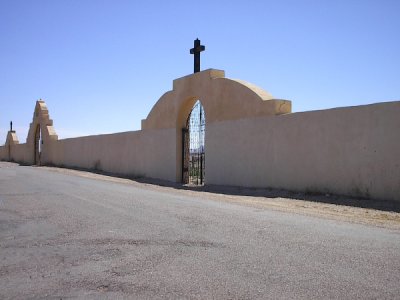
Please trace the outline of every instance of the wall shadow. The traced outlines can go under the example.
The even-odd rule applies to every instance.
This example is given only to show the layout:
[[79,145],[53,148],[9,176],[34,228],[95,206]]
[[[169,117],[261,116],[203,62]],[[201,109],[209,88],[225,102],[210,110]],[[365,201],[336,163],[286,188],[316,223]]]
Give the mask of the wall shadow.
[[326,194],[315,192],[300,192],[269,188],[253,188],[233,186],[209,185],[200,186],[178,183],[168,181],[159,179],[148,178],[135,175],[128,176],[100,170],[86,169],[84,168],[64,166],[46,165],[48,167],[55,167],[75,170],[114,177],[118,178],[129,179],[135,182],[148,184],[158,186],[162,186],[172,188],[179,190],[187,190],[201,193],[202,192],[239,196],[245,196],[271,198],[285,198],[293,200],[300,200],[313,202],[356,207],[392,212],[400,213],[400,202],[389,200],[377,200],[358,197],[353,197],[342,195]]
[[356,197],[352,197],[341,195],[337,195],[314,192],[299,192],[270,188],[252,188],[233,186],[207,185],[200,186],[169,182],[162,180],[147,178],[131,178],[132,180],[143,183],[169,187],[180,190],[188,190],[198,192],[206,192],[220,194],[239,196],[245,196],[271,198],[287,198],[293,200],[301,200],[313,202],[339,205],[350,206],[392,212],[400,213],[400,202],[389,200],[379,200]]

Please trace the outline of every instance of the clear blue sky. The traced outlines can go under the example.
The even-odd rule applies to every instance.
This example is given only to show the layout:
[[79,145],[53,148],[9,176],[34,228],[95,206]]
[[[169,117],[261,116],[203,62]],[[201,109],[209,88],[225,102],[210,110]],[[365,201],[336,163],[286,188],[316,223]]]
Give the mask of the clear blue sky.
[[140,130],[140,121],[146,117],[152,107],[162,94],[172,88],[172,80],[190,74],[193,68],[193,57],[188,53],[195,38],[199,37],[207,49],[202,54],[202,69],[214,68],[226,70],[226,77],[249,81],[265,89],[277,98],[292,100],[294,112],[400,100],[400,0],[323,0],[195,1],[47,0],[0,0],[0,144],[4,143],[10,120],[13,120],[20,142],[25,142],[28,127],[32,119],[35,102],[39,97],[46,101],[57,132],[61,138],[81,135]]

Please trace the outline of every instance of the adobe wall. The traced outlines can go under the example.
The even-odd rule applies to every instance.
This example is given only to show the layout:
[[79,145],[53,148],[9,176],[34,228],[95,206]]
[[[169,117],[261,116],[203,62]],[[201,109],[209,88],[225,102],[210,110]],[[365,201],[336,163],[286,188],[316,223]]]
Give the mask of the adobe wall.
[[9,132],[5,146],[0,147],[0,159],[33,164],[35,160],[35,133],[40,126],[43,138],[41,163],[69,167],[96,169],[133,177],[140,176],[180,182],[182,173],[182,129],[193,105],[198,98],[204,107],[206,121],[205,158],[205,183],[209,184],[280,188],[291,190],[329,193],[378,199],[400,201],[400,141],[398,134],[400,127],[400,102],[383,103],[371,105],[291,114],[291,101],[276,99],[267,92],[249,83],[225,78],[224,72],[219,70],[207,70],[174,80],[173,89],[162,96],[142,123],[142,130],[136,131],[59,140],[44,101],[37,101],[26,144],[19,144],[15,133]]
[[255,187],[270,187],[301,191],[320,192],[400,201],[400,141],[399,137],[400,121],[400,102],[393,102],[370,105],[291,114],[276,116],[253,118],[209,124],[206,130],[206,177],[207,183],[221,185],[231,185]]
[[68,167],[76,167],[88,169],[100,170],[133,177],[144,177],[159,178],[171,181],[175,181],[175,130],[163,129],[165,130],[146,130],[103,135],[90,136],[60,140],[51,143],[50,148],[51,154],[45,163]]
[[30,157],[28,149],[26,144],[19,144],[19,143],[16,132],[14,131],[9,131],[7,135],[6,142],[4,146],[0,147],[0,160],[14,161],[22,163],[29,164],[30,162]]
[[0,161],[4,161],[9,160],[8,157],[8,150],[6,146],[0,146]]
[[15,145],[11,145],[11,160],[17,162],[19,162],[25,164],[30,164],[31,162],[31,156],[27,148],[28,148],[26,144],[19,144]]

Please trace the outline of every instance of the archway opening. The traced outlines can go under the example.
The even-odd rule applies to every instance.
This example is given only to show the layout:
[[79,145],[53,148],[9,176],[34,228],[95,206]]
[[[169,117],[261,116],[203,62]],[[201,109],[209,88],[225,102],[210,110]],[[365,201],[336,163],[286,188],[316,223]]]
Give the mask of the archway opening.
[[204,108],[199,100],[197,100],[191,110],[187,118],[185,127],[182,130],[182,181],[184,184],[203,185],[205,181],[205,115]]
[[34,164],[36,165],[40,165],[41,163],[41,157],[42,149],[43,145],[42,132],[40,124],[38,124],[36,128],[35,134],[35,138],[34,155]]

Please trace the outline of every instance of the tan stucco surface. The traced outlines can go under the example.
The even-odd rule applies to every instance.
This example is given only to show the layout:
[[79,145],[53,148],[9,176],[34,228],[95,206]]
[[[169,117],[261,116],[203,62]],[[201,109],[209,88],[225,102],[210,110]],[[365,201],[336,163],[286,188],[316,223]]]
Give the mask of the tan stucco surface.
[[45,102],[40,100],[36,104],[26,143],[20,145],[16,133],[9,132],[5,146],[0,147],[0,159],[34,164],[35,136],[38,126],[42,128],[43,145],[40,164],[95,169],[134,177],[142,176],[180,182],[181,178],[182,154],[182,130],[193,104],[199,99],[204,107],[206,118],[206,137],[205,142],[206,156],[205,183],[210,184],[281,188],[292,190],[341,194],[386,200],[400,200],[400,141],[398,134],[400,127],[400,102],[394,102],[300,113],[291,113],[291,101],[274,98],[271,94],[252,84],[242,81],[225,78],[224,72],[219,70],[208,70],[174,80],[172,90],[164,94],[156,103],[146,119],[142,121],[142,130],[136,131],[59,140]]
[[51,154],[48,160],[54,165],[69,167],[76,167],[99,170],[136,177],[141,176],[156,178],[160,178],[171,181],[175,181],[175,153],[174,140],[175,130],[169,129],[164,129],[160,130],[147,130],[112,134],[91,136],[61,140],[51,143]]
[[211,69],[174,80],[173,85],[173,90],[166,93],[162,96],[154,106],[145,120],[142,120],[142,129],[153,128],[153,129],[164,128],[172,128],[184,126],[187,117],[196,100],[200,100],[204,108],[208,124],[218,121],[229,120],[234,120],[256,116],[277,115],[291,112],[291,101],[278,99],[274,99],[269,93],[254,85],[243,81],[225,78],[224,71]]
[[233,185],[259,187],[271,187],[302,191],[331,193],[366,197],[370,198],[400,200],[400,141],[399,137],[400,121],[400,102],[370,105],[291,114],[279,116],[252,118],[235,121],[226,121],[207,125],[206,164],[206,172],[207,183],[223,185]]

